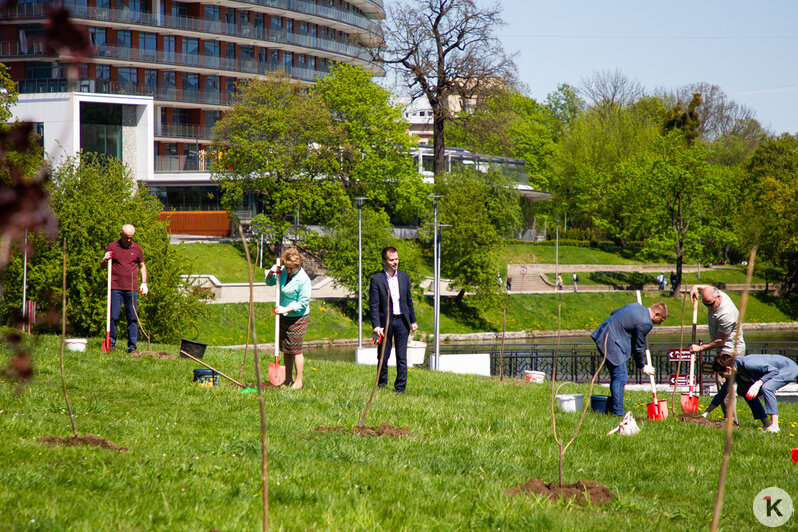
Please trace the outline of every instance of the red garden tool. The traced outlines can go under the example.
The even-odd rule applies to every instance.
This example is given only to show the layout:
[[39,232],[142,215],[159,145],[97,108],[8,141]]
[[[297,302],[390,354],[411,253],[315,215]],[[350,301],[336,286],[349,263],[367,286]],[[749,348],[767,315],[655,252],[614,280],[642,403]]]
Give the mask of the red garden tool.
[[[694,393],[694,381],[695,359],[695,354],[691,353],[690,359],[689,382],[689,390],[688,394],[681,394],[680,399],[680,404],[683,414],[697,412],[699,403],[698,398]],[[698,301],[694,299],[693,303],[692,326],[692,343],[696,344],[697,326],[697,319]]]
[[[647,404],[647,413],[650,420],[662,420],[668,418],[668,410],[666,401],[662,400],[658,400],[657,396],[655,379],[654,375],[649,375],[652,389],[653,398],[653,402]],[[646,344],[645,355],[647,365],[651,366],[651,358],[650,351]],[[640,291],[636,291],[637,299],[638,303],[642,305]]]
[[111,288],[112,266],[113,252],[109,252],[110,256],[107,261],[108,265],[107,282],[107,302],[106,325],[106,334],[105,338],[101,343],[101,349],[103,353],[110,353],[112,349],[110,333],[111,315]]
[[[278,386],[282,384],[285,380],[285,366],[279,365],[279,346],[280,324],[280,314],[275,313],[275,331],[274,354],[274,362],[268,366],[268,376],[269,380],[273,385]],[[280,273],[276,274],[275,306],[279,305],[281,292],[280,288]],[[281,266],[279,257],[276,262],[277,266]]]

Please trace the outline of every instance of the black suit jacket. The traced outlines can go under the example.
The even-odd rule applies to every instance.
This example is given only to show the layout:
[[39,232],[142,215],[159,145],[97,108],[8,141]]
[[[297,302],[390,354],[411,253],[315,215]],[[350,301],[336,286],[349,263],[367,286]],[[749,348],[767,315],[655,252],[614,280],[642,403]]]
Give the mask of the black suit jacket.
[[[387,278],[384,269],[370,277],[369,296],[370,317],[372,328],[379,327],[385,327],[386,321],[386,309],[393,315],[393,307],[392,303],[388,303],[390,297]],[[410,282],[408,274],[401,271],[396,272],[399,282],[400,304],[401,314],[405,320],[408,326],[416,322],[410,287]]]

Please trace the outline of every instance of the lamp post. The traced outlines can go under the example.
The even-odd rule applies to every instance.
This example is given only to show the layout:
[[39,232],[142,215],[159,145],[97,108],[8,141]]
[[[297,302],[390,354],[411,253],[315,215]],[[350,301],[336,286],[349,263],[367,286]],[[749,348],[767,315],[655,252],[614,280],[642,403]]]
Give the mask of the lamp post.
[[433,356],[430,362],[431,369],[438,369],[439,357],[439,336],[440,332],[439,328],[440,294],[440,270],[439,259],[440,251],[438,235],[437,206],[437,201],[444,196],[433,194],[428,196],[432,199],[434,216],[433,227],[434,234],[433,249],[433,285],[434,295],[433,299],[434,313],[434,349]]
[[356,197],[355,199],[358,204],[358,348],[362,348],[362,202],[368,198],[362,197]]

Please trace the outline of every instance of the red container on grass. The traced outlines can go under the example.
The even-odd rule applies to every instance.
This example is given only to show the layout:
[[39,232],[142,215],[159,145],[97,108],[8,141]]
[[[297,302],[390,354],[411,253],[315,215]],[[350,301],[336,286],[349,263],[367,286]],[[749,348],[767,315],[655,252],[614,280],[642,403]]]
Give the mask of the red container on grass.
[[792,448],[791,451],[791,458],[793,462],[798,463],[798,448]]

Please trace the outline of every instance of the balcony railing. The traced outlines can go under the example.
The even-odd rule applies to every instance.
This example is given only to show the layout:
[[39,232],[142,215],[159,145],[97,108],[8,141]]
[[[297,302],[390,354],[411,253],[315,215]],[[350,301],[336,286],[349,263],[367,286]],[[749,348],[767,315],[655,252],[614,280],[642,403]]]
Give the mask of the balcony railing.
[[[245,26],[218,21],[189,17],[181,17],[166,15],[160,17],[152,13],[117,9],[109,9],[66,4],[74,18],[92,21],[101,21],[161,27],[238,37],[245,37],[270,40],[268,29]],[[263,0],[247,2],[248,3],[296,11],[350,24],[376,35],[380,26],[369,19],[360,15],[310,3],[302,0]],[[21,4],[6,10],[7,18],[45,18],[49,13],[50,7],[44,4]],[[324,41],[339,42],[329,39],[318,39]]]
[[[156,66],[170,65],[201,68],[216,71],[226,71],[259,75],[279,72],[304,81],[315,82],[317,78],[324,77],[328,72],[270,62],[260,63],[253,59],[246,60],[225,58],[195,54],[185,54],[174,52],[140,50],[126,47],[106,46],[96,50],[95,58],[102,58],[149,64]],[[27,58],[32,56],[39,57],[45,55],[41,43],[32,43],[23,51],[17,42],[0,42],[0,60]],[[208,101],[204,103],[220,103]]]
[[200,140],[210,140],[212,136],[212,127],[187,124],[159,124],[156,128],[155,133],[155,137],[161,137],[180,138]]

